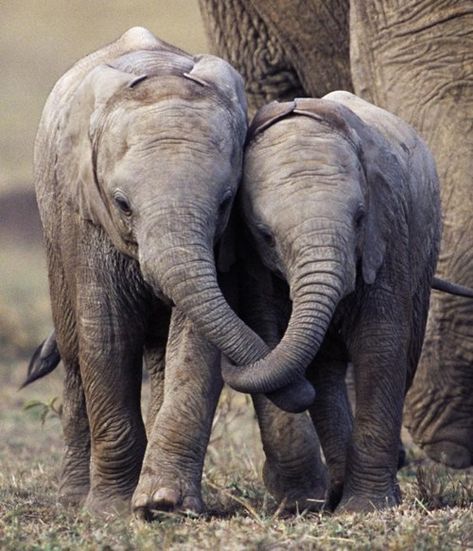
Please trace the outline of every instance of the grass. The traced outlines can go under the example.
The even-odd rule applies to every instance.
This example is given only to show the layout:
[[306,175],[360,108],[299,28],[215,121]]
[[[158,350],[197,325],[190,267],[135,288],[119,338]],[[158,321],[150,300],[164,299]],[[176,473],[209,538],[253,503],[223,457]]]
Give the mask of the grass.
[[[203,481],[204,497],[210,513],[200,518],[188,518],[173,514],[161,514],[156,522],[147,524],[132,518],[100,520],[93,518],[85,512],[65,508],[56,502],[62,443],[59,415],[60,398],[62,384],[60,371],[21,391],[17,390],[24,376],[28,351],[49,332],[50,325],[46,284],[41,250],[36,247],[19,249],[0,247],[0,277],[3,287],[0,320],[4,306],[15,313],[16,330],[8,337],[0,326],[1,343],[9,352],[0,358],[0,421],[2,444],[0,451],[0,548],[7,550],[51,550],[74,549],[94,550],[169,549],[189,550],[202,549],[229,550],[328,549],[423,549],[473,549],[473,471],[452,471],[425,461],[415,447],[408,449],[409,465],[399,473],[404,499],[400,508],[368,515],[285,514],[265,491],[261,478],[263,455],[254,416],[246,397],[226,391],[221,399],[207,456]],[[38,401],[36,407],[25,408],[33,401]],[[19,341],[15,337],[20,329],[23,336]]]

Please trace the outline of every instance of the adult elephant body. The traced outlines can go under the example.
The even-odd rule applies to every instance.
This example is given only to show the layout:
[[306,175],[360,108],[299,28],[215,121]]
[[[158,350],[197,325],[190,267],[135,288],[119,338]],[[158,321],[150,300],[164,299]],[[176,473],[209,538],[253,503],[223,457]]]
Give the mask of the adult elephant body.
[[[471,2],[404,2],[401,8],[398,2],[355,2],[351,5],[351,65],[355,88],[363,97],[395,113],[413,125],[427,141],[435,157],[440,180],[444,223],[441,252],[438,265],[438,274],[458,283],[473,286],[473,131],[473,7]],[[432,458],[458,468],[473,465],[473,306],[471,301],[433,293],[427,331],[422,358],[414,384],[409,394],[405,421],[414,438]]]
[[[334,92],[321,99],[297,99],[292,102],[270,104],[258,112],[248,134],[241,197],[242,210],[258,254],[273,276],[265,274],[257,260],[246,259],[248,274],[260,273],[252,284],[266,297],[270,283],[279,277],[288,283],[286,311],[292,310],[281,339],[282,320],[260,307],[259,317],[276,320],[276,346],[265,358],[249,366],[226,366],[223,378],[238,391],[270,393],[288,385],[306,372],[316,388],[316,399],[310,409],[331,474],[331,505],[350,511],[365,511],[399,503],[396,474],[404,395],[414,375],[421,350],[432,282],[440,243],[440,199],[435,165],[429,150],[414,129],[396,117],[347,92]],[[348,360],[354,364],[356,388],[356,411],[352,430],[344,379]],[[259,300],[270,312],[271,301]]]
[[[473,217],[472,142],[471,122],[473,115],[473,10],[469,1],[452,2],[412,0],[400,4],[390,0],[352,0],[289,2],[282,0],[232,0],[228,2],[200,0],[201,10],[213,48],[244,74],[251,109],[255,110],[270,100],[289,100],[298,95],[321,96],[334,89],[354,89],[358,95],[398,115],[416,128],[427,142],[435,157],[441,185],[443,209],[445,218],[442,251],[438,267],[439,274],[453,281],[472,286]],[[422,361],[407,402],[406,421],[415,439],[431,457],[454,467],[466,467],[473,462],[473,381],[471,371],[473,360],[472,306],[469,300],[434,294]],[[351,63],[348,47],[350,37]]]
[[[52,309],[58,347],[65,366],[64,423],[65,451],[60,490],[65,501],[80,502],[87,496],[87,507],[97,511],[127,508],[138,479],[147,442],[140,410],[141,366],[143,356],[152,375],[153,391],[146,456],[134,503],[137,509],[181,507],[201,511],[200,478],[214,410],[221,388],[218,349],[194,330],[193,319],[210,339],[222,323],[229,329],[219,341],[236,360],[266,353],[266,345],[235,316],[219,289],[213,249],[225,228],[241,172],[242,149],[246,133],[246,103],[240,75],[226,62],[213,56],[191,56],[156,39],[148,30],[134,27],[110,45],[82,59],[59,80],[45,105],[35,145],[35,183],[47,250]],[[285,478],[284,462],[291,463],[293,438],[289,436],[281,447],[271,447],[281,421],[288,422],[263,398],[256,403],[270,468],[279,482]],[[45,346],[45,357],[54,363],[56,357],[52,339]],[[288,421],[299,427],[306,425],[304,416],[293,417]],[[315,438],[315,433],[302,430],[302,438]],[[249,351],[242,346],[241,334],[250,345]]]

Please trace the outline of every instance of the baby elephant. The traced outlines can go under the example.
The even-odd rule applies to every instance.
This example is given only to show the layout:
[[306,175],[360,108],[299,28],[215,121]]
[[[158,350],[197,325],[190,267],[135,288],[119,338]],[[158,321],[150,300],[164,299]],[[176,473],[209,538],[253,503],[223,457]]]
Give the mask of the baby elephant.
[[[438,254],[441,231],[439,188],[434,161],[426,145],[411,127],[397,117],[347,92],[333,92],[321,99],[299,99],[285,103],[271,103],[258,112],[249,130],[240,202],[257,254],[247,257],[247,272],[253,276],[253,304],[257,282],[265,281],[259,295],[268,294],[269,278],[261,273],[256,278],[258,255],[273,276],[271,285],[287,295],[287,308],[277,306],[279,314],[268,313],[268,301],[262,301],[265,320],[276,319],[281,312],[288,311],[277,345],[263,360],[242,366],[226,366],[223,377],[234,389],[254,393],[279,392],[279,403],[284,407],[284,387],[306,375],[316,388],[316,398],[309,410],[320,438],[331,475],[331,505],[341,511],[362,511],[396,505],[400,501],[396,472],[404,396],[412,380],[420,354],[427,317],[430,292]],[[344,385],[346,364],[353,362],[356,382],[356,412],[353,424]],[[293,394],[289,396],[289,409],[294,409]]]

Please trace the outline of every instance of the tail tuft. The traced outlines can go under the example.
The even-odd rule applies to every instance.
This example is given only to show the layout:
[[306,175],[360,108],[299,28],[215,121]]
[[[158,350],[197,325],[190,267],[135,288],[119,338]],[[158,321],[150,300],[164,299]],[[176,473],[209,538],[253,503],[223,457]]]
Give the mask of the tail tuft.
[[52,332],[47,339],[38,346],[34,352],[27,369],[27,376],[20,388],[21,389],[50,373],[56,368],[60,361],[60,356],[54,332]]

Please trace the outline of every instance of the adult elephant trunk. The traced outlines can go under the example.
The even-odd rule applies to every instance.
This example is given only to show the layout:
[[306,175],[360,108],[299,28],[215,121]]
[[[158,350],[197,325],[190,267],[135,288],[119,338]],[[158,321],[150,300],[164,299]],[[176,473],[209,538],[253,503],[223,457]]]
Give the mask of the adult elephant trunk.
[[[290,281],[291,295],[293,301],[292,312],[286,331],[278,346],[265,357],[251,364],[242,366],[227,366],[224,371],[224,379],[233,388],[243,392],[268,394],[270,398],[272,393],[302,378],[307,367],[317,353],[327,330],[339,301],[346,291],[346,284],[344,274],[348,271],[334,253],[333,257],[307,259],[305,255],[300,255],[300,267],[295,269]],[[284,409],[284,399],[282,395],[278,405]],[[317,254],[317,248],[312,251],[312,255]]]
[[196,220],[194,216],[174,214],[172,216],[166,215],[170,224],[163,223],[162,218],[156,223],[150,223],[141,233],[139,240],[139,260],[144,277],[158,295],[162,293],[172,300],[179,309],[183,311],[195,325],[197,329],[236,363],[246,363],[261,358],[269,352],[267,345],[247,326],[238,317],[228,304],[221,291],[217,281],[216,269],[212,246],[213,236],[209,235],[209,224]]

